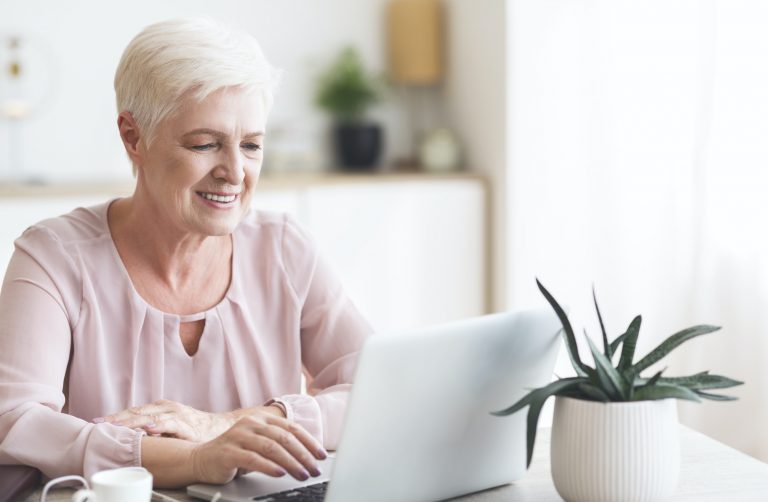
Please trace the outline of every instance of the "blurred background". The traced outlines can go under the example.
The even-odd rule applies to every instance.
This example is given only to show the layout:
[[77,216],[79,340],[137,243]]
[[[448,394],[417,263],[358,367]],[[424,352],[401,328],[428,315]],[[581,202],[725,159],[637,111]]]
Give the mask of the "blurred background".
[[[8,262],[14,238],[34,221],[132,192],[131,169],[117,134],[112,78],[124,46],[145,25],[171,17],[207,15],[252,32],[284,77],[268,125],[264,167],[257,206],[291,212],[310,229],[360,307],[380,331],[403,329],[496,311],[544,305],[533,280],[537,276],[561,303],[569,305],[574,324],[598,335],[590,294],[594,283],[610,335],[620,335],[636,313],[644,316],[638,350],[643,353],[677,330],[699,323],[722,325],[722,331],[687,343],[667,360],[669,375],[709,370],[745,381],[733,403],[680,404],[682,422],[768,462],[768,325],[768,140],[768,4],[759,0],[559,0],[300,0],[136,1],[119,4],[89,0],[0,2],[0,268]],[[569,374],[568,358],[562,353],[556,373]]]

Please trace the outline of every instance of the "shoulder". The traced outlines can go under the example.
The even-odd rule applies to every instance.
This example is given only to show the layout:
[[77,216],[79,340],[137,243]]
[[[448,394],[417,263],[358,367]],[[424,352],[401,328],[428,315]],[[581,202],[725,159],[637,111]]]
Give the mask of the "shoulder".
[[280,274],[288,286],[288,291],[295,301],[301,302],[306,294],[307,285],[311,279],[318,259],[318,255],[314,242],[309,233],[290,214],[253,210],[240,224],[237,231],[239,244],[244,246],[246,252],[241,254],[245,259],[255,261],[259,266]]
[[272,243],[280,247],[281,252],[290,252],[295,250],[314,247],[313,240],[310,234],[294,217],[287,213],[257,210],[252,210],[239,225],[237,232],[258,241],[262,244]]
[[96,206],[85,208],[78,208],[66,214],[41,221],[27,228],[21,236],[14,241],[16,252],[14,258],[26,266],[14,269],[13,275],[6,274],[7,282],[18,279],[31,280],[37,285],[50,284],[50,288],[43,286],[63,307],[73,327],[78,322],[83,292],[83,280],[85,263],[97,263],[98,249],[106,249],[103,243],[109,234],[106,218],[107,202]]
[[83,265],[105,248],[104,244],[109,235],[106,219],[107,202],[99,205],[86,208],[78,208],[66,214],[41,221],[27,228],[21,236],[14,241],[16,251],[27,255],[50,277],[61,286],[65,283],[74,285],[80,282]]
[[33,245],[42,241],[54,241],[65,247],[85,241],[101,238],[109,233],[106,221],[106,211],[109,203],[106,202],[95,206],[87,207],[79,207],[66,214],[43,220],[27,228],[23,234],[16,241],[17,246]]

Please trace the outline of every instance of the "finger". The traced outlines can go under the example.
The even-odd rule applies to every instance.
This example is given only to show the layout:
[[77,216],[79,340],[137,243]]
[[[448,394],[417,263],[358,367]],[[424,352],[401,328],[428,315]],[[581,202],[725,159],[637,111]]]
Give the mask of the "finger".
[[277,441],[269,436],[270,432],[275,437],[275,432],[269,430],[273,428],[280,430],[263,422],[249,417],[242,419],[226,433],[227,437],[240,447],[249,450],[274,462],[285,469],[295,478],[301,480],[307,480],[310,474],[300,461],[292,455]]
[[273,477],[281,477],[287,474],[287,471],[282,467],[271,460],[249,450],[243,450],[241,449],[233,456],[237,466],[241,469],[245,471],[251,472],[255,471],[263,473]]
[[280,417],[269,417],[266,421],[270,424],[278,426],[288,431],[296,437],[304,446],[307,450],[313,454],[315,458],[322,460],[327,457],[327,453],[320,442],[303,427],[299,424]]
[[159,417],[157,421],[144,427],[148,433],[157,434],[162,434],[168,437],[174,437],[181,439],[199,442],[199,439],[190,425],[174,416],[166,415],[165,416]]
[[[307,460],[308,454],[296,456],[295,453],[289,452],[283,444],[274,439],[265,435],[258,437],[257,444],[254,449],[257,453],[282,467],[295,478],[301,481],[309,479],[311,474],[309,469],[301,462]],[[315,467],[312,472],[316,471]]]
[[301,480],[309,479],[309,475],[318,476],[320,472],[315,459],[308,449],[289,431],[279,426],[260,423],[251,426],[256,438],[249,446],[259,453],[286,468],[291,475]]

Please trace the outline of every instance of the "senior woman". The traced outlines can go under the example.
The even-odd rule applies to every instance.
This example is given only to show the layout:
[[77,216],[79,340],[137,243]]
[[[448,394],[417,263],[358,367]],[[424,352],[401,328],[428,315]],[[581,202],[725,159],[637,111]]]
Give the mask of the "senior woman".
[[[17,239],[0,296],[0,464],[28,464],[49,475],[84,474],[121,466],[142,465],[153,473],[156,486],[172,487],[197,482],[227,483],[240,470],[304,478],[318,474],[316,461],[337,444],[357,354],[371,330],[320,257],[306,233],[288,216],[249,210],[261,169],[267,119],[276,75],[252,37],[204,19],[167,21],[147,27],[126,47],[115,76],[119,134],[134,168],[137,183],[133,195],[38,223]],[[302,371],[307,377],[308,395],[300,394]]]

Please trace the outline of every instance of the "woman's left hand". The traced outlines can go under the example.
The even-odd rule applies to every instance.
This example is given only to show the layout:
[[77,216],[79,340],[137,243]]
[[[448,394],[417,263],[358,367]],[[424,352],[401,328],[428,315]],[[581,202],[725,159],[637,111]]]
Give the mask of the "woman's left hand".
[[160,400],[146,405],[130,408],[93,421],[98,422],[102,421],[134,428],[144,429],[149,435],[172,437],[188,440],[194,442],[207,442],[218,436],[230,428],[236,421],[237,417],[232,413],[212,413],[201,411],[174,401]]

